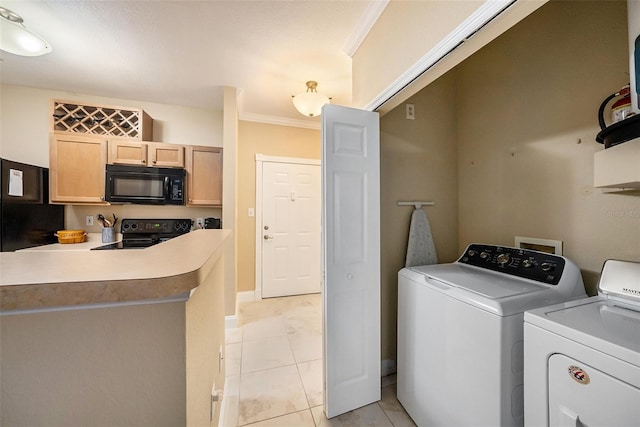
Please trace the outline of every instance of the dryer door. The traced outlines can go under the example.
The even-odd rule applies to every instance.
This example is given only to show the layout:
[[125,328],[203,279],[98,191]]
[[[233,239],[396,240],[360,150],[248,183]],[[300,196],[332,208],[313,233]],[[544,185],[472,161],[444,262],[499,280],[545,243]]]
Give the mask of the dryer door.
[[593,426],[627,426],[636,425],[640,419],[640,390],[616,378],[585,364],[561,354],[554,354],[549,359],[549,426],[571,426],[580,427],[584,425]]

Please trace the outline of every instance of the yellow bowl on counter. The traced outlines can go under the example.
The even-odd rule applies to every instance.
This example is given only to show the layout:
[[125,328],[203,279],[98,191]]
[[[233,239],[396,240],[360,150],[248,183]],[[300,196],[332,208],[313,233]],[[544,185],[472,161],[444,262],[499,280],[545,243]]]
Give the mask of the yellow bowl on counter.
[[86,233],[84,230],[58,230],[55,234],[58,238],[58,242],[61,244],[66,244],[81,243],[85,241]]

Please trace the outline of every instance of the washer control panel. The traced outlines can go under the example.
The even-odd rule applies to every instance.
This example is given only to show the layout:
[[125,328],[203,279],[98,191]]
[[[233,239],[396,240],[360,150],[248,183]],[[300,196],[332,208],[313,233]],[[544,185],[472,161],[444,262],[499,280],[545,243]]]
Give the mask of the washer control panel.
[[565,259],[560,256],[531,250],[482,244],[470,244],[457,262],[491,270],[553,285],[558,285],[565,266]]

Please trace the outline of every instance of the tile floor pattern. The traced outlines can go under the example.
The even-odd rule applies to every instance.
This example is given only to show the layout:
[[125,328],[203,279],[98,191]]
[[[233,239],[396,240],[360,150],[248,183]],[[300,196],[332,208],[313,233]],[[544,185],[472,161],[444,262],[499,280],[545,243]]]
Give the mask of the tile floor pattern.
[[382,378],[382,400],[329,420],[323,414],[322,371],[322,321],[321,294],[299,296],[268,299],[240,304],[238,318],[240,327],[226,330],[226,381],[224,418],[219,425],[226,427],[248,426],[253,427],[331,427],[354,426],[407,427],[416,426],[395,397],[395,376]]

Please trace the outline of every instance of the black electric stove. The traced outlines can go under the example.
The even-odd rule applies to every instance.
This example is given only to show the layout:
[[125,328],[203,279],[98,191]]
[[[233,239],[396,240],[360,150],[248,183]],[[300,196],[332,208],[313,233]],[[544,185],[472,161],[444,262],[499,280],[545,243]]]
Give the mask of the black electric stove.
[[122,235],[122,241],[97,247],[91,250],[129,249],[144,248],[157,244],[189,232],[191,228],[192,223],[191,219],[124,219],[121,223],[120,231]]

